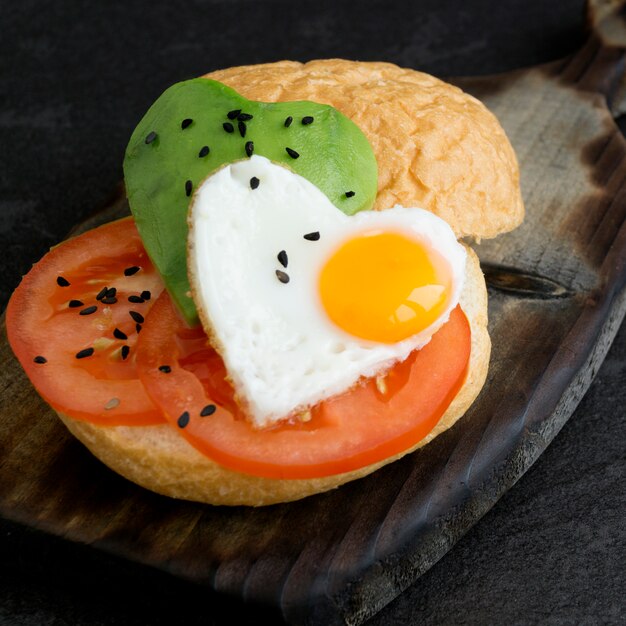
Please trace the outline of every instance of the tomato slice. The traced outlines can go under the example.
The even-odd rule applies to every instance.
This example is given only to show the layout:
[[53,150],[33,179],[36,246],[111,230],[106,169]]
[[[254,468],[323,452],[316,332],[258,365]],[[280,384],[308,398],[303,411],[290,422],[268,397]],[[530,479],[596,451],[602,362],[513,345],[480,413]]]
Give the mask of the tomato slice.
[[380,461],[410,448],[427,435],[437,423],[462,385],[466,375],[471,345],[470,325],[459,306],[426,346],[392,369],[385,378],[386,390],[372,378],[342,394],[319,404],[311,410],[311,418],[308,422],[287,423],[261,430],[253,428],[238,409],[220,357],[209,345],[202,329],[188,329],[165,292],[154,305],[140,338],[137,355],[139,375],[150,396],[160,406],[169,422],[197,449],[220,464],[236,471],[269,478],[312,478],[344,473]]
[[62,243],[44,256],[23,279],[9,301],[6,313],[6,323],[9,342],[26,373],[37,390],[52,407],[74,418],[109,425],[144,425],[164,422],[162,412],[149,398],[137,376],[135,351],[138,335],[145,317],[164,287],[145,251],[131,217],[99,227]]

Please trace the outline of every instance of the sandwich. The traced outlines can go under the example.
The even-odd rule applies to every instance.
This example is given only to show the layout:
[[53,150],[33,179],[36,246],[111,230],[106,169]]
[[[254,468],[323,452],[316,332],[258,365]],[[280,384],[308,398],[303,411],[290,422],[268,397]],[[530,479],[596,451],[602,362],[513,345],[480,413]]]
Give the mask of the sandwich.
[[485,384],[490,352],[485,281],[470,242],[513,230],[524,215],[516,156],[498,121],[478,100],[432,76],[386,63],[368,63],[333,59],[300,63],[287,61],[225,69],[171,86],[158,98],[133,131],[124,160],[125,183],[132,216],[100,227],[58,245],[33,267],[10,298],[6,319],[9,342],[35,388],[73,434],[109,467],[137,484],[167,496],[219,505],[264,505],[295,500],[356,480],[430,442],[464,415]]

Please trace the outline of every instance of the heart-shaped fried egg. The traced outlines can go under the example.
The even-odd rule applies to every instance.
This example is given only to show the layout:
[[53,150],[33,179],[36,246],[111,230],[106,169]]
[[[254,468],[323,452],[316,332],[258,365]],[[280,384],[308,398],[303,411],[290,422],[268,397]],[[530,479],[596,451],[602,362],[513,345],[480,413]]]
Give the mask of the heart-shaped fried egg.
[[398,206],[381,212],[363,211],[353,216],[344,215],[312,182],[258,155],[248,160],[232,163],[207,178],[197,189],[189,213],[189,272],[196,309],[215,348],[220,352],[239,399],[254,425],[263,427],[298,414],[310,406],[350,388],[363,377],[376,376],[427,343],[458,302],[463,285],[465,253],[448,224],[425,210]]

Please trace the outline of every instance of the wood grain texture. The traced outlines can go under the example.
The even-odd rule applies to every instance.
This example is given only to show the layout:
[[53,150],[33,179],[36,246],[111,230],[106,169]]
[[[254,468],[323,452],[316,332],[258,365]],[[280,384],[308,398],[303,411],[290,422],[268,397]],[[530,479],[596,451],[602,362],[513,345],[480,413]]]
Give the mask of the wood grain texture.
[[[427,447],[359,481],[300,502],[257,509],[212,507],[170,500],[148,492],[120,478],[94,459],[66,431],[35,393],[18,366],[3,337],[0,347],[0,514],[6,518],[145,563],[234,596],[279,607],[287,621],[300,624],[359,624],[385,605],[444,554],[532,464],[568,418],[594,376],[626,311],[626,145],[608,110],[622,111],[623,23],[613,13],[595,19],[595,33],[581,52],[562,62],[500,76],[456,81],[486,102],[501,120],[519,157],[528,219],[517,231],[477,246],[490,283],[490,330],[494,347],[489,377],[481,396],[466,416]],[[89,227],[127,210],[119,199],[83,226]]]

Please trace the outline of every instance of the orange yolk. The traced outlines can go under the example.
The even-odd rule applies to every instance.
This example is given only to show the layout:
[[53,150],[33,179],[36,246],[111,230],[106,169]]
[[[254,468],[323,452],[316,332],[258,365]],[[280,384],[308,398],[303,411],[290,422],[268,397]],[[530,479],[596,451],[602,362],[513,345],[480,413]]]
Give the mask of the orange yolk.
[[452,277],[450,267],[443,257],[424,243],[397,233],[374,231],[359,235],[342,244],[329,259],[321,271],[319,289],[322,303],[330,319],[347,333],[368,340],[384,343],[395,343],[423,331],[434,322],[446,308],[452,289]]

